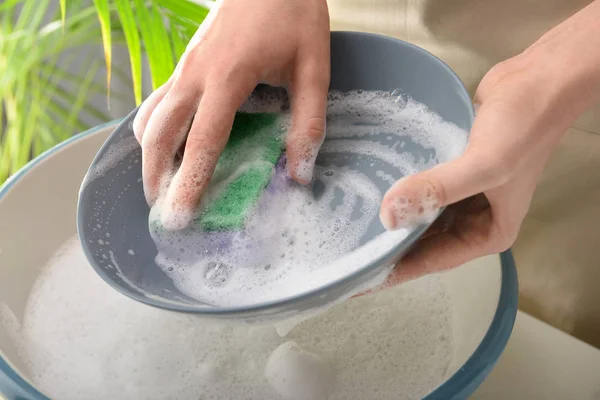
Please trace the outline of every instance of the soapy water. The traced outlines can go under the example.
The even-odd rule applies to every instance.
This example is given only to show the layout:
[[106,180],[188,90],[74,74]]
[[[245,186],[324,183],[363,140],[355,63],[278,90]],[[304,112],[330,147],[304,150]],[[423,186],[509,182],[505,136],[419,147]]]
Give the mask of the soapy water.
[[19,322],[6,307],[0,307],[0,320],[18,351],[26,375],[34,385],[49,397],[62,400],[128,399],[145,400],[227,400],[242,399],[265,400],[396,400],[421,398],[446,380],[452,356],[452,303],[439,276],[428,276],[376,294],[353,299],[299,325],[282,339],[271,326],[251,326],[227,325],[145,306],[114,291],[97,276],[86,260],[76,236],[63,245],[42,269],[30,293],[23,318]]
[[[306,189],[293,185],[285,184],[279,193],[267,192],[242,231],[228,232],[206,232],[199,228],[187,231],[183,234],[164,231],[152,231],[159,252],[156,261],[171,278],[181,292],[193,298],[215,306],[241,306],[280,299],[296,293],[301,293],[326,284],[343,276],[357,266],[364,265],[388,251],[408,234],[408,230],[384,233],[376,240],[367,243],[349,254],[342,253],[357,246],[369,223],[375,220],[380,199],[377,188],[373,185],[356,187],[355,183],[361,178],[357,173],[329,169],[323,174],[324,190],[318,201],[312,200]],[[336,200],[336,193],[354,193],[355,199]],[[331,213],[331,207],[321,207],[320,204],[331,204],[337,201],[335,213]],[[272,186],[278,186],[276,180],[287,179],[276,175]],[[328,179],[336,180],[336,186],[329,184]]]
[[[322,287],[350,274],[387,255],[410,234],[411,228],[386,233],[378,217],[380,204],[386,190],[399,179],[458,157],[466,146],[467,133],[399,91],[329,92],[326,136],[314,171],[313,184],[309,187],[300,186],[289,179],[284,156],[275,167],[271,181],[249,214],[243,229],[223,232],[205,231],[198,223],[180,232],[156,228],[158,221],[165,221],[164,192],[151,211],[149,221],[151,235],[158,248],[156,263],[173,281],[176,288],[189,297],[210,305],[220,307],[239,307],[284,299]],[[281,114],[281,126],[289,126],[288,103],[283,91],[271,90],[255,94],[241,109],[246,112],[275,112]],[[215,198],[231,180],[258,162],[250,156],[254,150],[248,148],[248,160],[226,171],[231,176],[226,180],[216,172],[205,194],[201,210]],[[429,212],[421,218],[421,222],[431,222],[438,210],[428,204],[422,205]]]
[[[428,276],[379,293],[348,300],[294,327],[283,339],[272,326],[231,326],[146,306],[117,293],[98,277],[86,260],[77,238],[72,238],[44,266],[30,294],[23,320],[17,320],[6,307],[0,307],[0,321],[18,350],[25,372],[32,383],[52,398],[64,400],[110,399],[297,400],[413,399],[422,397],[446,380],[452,354],[452,303],[439,276]],[[330,162],[317,161],[314,185],[309,190],[290,183],[281,162],[270,185],[245,225],[246,234],[221,235],[196,231],[188,238],[172,232],[156,241],[160,251],[158,262],[185,294],[219,304],[258,302],[307,290],[365,265],[397,244],[407,232],[384,232],[371,241],[364,238],[371,229],[380,229],[377,213],[383,192],[381,181],[388,187],[394,180],[458,156],[466,144],[466,134],[405,96],[386,92],[331,93],[326,141],[321,151]],[[123,159],[132,149],[114,149],[114,156],[87,175],[89,183]],[[285,103],[277,96],[267,103],[275,112],[287,109]],[[403,151],[408,144],[422,147],[418,159]],[[264,100],[253,98],[244,107],[264,107]],[[359,165],[374,167],[368,176],[356,169]],[[109,250],[113,237],[101,238]],[[290,210],[303,210],[305,215],[291,215]],[[151,218],[159,218],[160,209],[154,209]],[[216,242],[233,251],[221,252]],[[261,219],[266,211],[279,213]],[[126,252],[131,256],[139,251],[133,248]],[[115,257],[107,249],[107,260]]]

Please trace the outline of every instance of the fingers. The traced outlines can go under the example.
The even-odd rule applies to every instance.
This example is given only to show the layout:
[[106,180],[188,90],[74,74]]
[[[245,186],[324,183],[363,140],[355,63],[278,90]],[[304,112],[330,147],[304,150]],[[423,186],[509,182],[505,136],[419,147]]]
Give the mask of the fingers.
[[519,159],[520,143],[507,140],[503,130],[512,128],[506,126],[505,114],[500,112],[493,106],[482,107],[476,119],[470,134],[469,144],[464,154],[455,160],[437,166],[429,170],[401,179],[392,186],[384,196],[380,212],[380,218],[383,225],[390,230],[431,222],[437,216],[439,209],[472,196],[503,185],[512,178]]
[[187,54],[183,54],[176,67],[173,73],[167,82],[153,92],[151,94],[141,105],[137,113],[133,123],[133,128],[134,134],[140,145],[142,144],[143,136],[146,127],[153,112],[171,89],[174,83],[178,78],[179,72],[186,61]]
[[149,204],[153,205],[160,194],[161,190],[165,190],[166,179],[173,172],[175,155],[184,141],[196,109],[200,95],[199,89],[193,89],[197,86],[187,82],[185,91],[179,88],[180,83],[175,83],[172,90],[161,100],[152,113],[143,132],[142,139],[142,172],[145,195]]
[[154,91],[141,105],[137,113],[133,123],[133,128],[134,134],[141,146],[142,143],[142,138],[149,119],[157,106],[163,99],[171,87],[174,79],[172,76],[166,83]]
[[327,103],[327,97],[329,82],[329,74],[328,65],[325,69],[316,62],[311,65],[305,65],[299,69],[291,89],[292,99],[292,125],[288,134],[286,151],[290,173],[293,179],[302,184],[307,184],[311,182],[313,175],[315,161],[325,136],[325,123]]
[[448,208],[452,215],[444,224],[443,228],[434,224],[430,234],[421,238],[411,250],[401,261],[382,284],[364,292],[359,295],[375,293],[399,284],[419,278],[426,275],[446,271],[464,264],[474,259],[506,250],[512,244],[501,233],[493,222],[492,210],[486,196],[480,195],[465,200]]
[[194,219],[202,194],[211,178],[220,155],[227,143],[232,126],[236,111],[243,101],[250,93],[252,89],[251,84],[238,90],[216,89],[209,89],[203,94],[201,102],[192,124],[185,146],[185,151],[182,163],[171,183],[166,196],[162,216],[162,223],[165,228],[171,230],[183,229]]
[[[430,227],[411,251],[396,267],[382,284],[359,294],[360,295],[375,293],[401,283],[419,278],[430,273],[441,272],[463,264],[468,261],[469,254],[477,254],[481,256],[505,250],[488,245],[493,236],[498,236],[498,231],[491,226],[491,218],[490,203],[484,195],[477,195],[451,205],[444,212]],[[475,250],[470,253],[463,251],[472,242]],[[458,246],[455,252],[452,246]],[[442,254],[438,253],[442,249]]]
[[379,290],[408,281],[416,279],[429,274],[442,272],[462,265],[476,258],[503,251],[509,246],[495,226],[493,220],[492,210],[485,196],[481,195],[458,204],[462,209],[463,215],[457,216],[454,225],[440,233],[422,238],[416,245],[402,260],[392,272]]
[[[420,238],[424,238],[442,233],[448,232],[454,225],[456,220],[459,219],[470,210],[477,206],[479,196],[473,196],[448,206],[440,216],[431,224],[427,230]],[[486,199],[487,206],[489,207],[489,204]],[[484,198],[485,200],[485,196],[481,195]]]
[[218,11],[221,1],[215,1],[215,3],[202,23],[186,47],[186,52],[179,61],[174,72],[168,81],[163,85],[157,89],[142,103],[133,123],[133,128],[134,134],[140,144],[142,144],[143,136],[147,125],[154,111],[170,90],[191,49],[200,45],[203,40],[206,33],[212,24]]
[[[502,185],[508,181],[512,167],[508,159],[502,157],[504,149],[498,149],[494,145],[481,147],[479,142],[470,144],[465,153],[459,158],[431,169],[399,180],[385,193],[380,212],[380,219],[383,225],[389,230],[399,229],[433,221],[441,208]],[[478,139],[493,138],[497,133],[495,129],[485,125],[485,121],[478,125],[476,120],[471,136],[477,135]],[[481,123],[482,118],[478,117]]]
[[399,264],[388,277],[385,283],[386,288],[400,283],[416,279],[429,274],[442,272],[464,264],[474,259],[488,254],[486,247],[478,245],[453,232],[448,232],[430,236],[419,241],[416,246]]

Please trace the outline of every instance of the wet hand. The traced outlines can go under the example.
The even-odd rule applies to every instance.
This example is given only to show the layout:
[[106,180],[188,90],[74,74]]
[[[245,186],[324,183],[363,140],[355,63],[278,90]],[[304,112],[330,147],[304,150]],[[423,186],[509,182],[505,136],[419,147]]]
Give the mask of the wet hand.
[[[192,39],[171,78],[142,104],[134,122],[134,131],[143,151],[143,183],[147,202],[151,205],[164,195],[162,222],[167,229],[181,229],[191,222],[220,155],[228,140],[235,113],[259,83],[286,87],[292,101],[292,124],[288,136],[286,149],[290,173],[295,180],[303,184],[309,183],[312,178],[314,162],[324,136],[326,105],[330,73],[329,30],[329,18],[325,0],[225,0],[218,1]],[[175,157],[184,145],[182,164],[176,170]]]
[[477,116],[471,131],[468,147],[461,157],[453,161],[398,181],[384,196],[381,209],[381,220],[389,230],[415,225],[425,215],[438,212],[443,206],[447,208],[388,278],[385,286],[391,285],[455,267],[479,257],[505,251],[514,243],[523,220],[528,211],[537,182],[554,148],[577,116],[577,112],[564,104],[563,90],[550,71],[538,65],[538,59],[523,55],[496,65],[483,79],[476,93]]
[[521,224],[528,210],[537,182],[552,152],[566,131],[582,113],[600,101],[600,24],[600,0],[596,0],[567,20],[552,29],[521,54],[497,65],[489,71],[480,84],[475,100],[479,108],[470,136],[469,144],[463,156],[451,162],[397,182],[384,197],[381,212],[382,221],[390,230],[406,226],[443,207],[448,207],[415,247],[391,274],[384,287],[455,267],[479,257],[504,251],[510,247],[517,237]]

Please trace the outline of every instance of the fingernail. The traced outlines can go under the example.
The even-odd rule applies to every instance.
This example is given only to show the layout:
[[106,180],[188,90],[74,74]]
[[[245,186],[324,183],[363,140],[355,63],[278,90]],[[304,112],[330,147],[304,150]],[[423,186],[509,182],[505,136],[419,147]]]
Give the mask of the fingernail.
[[296,178],[301,181],[305,184],[308,184],[313,180],[315,162],[316,162],[317,155],[315,152],[310,158],[301,160],[298,164],[296,168]]
[[194,220],[194,212],[181,206],[179,202],[170,195],[168,194],[162,206],[161,213],[161,222],[164,228],[169,231],[176,231],[184,229]]
[[380,221],[386,230],[390,231],[396,229],[396,225],[397,225],[395,216],[393,212],[388,208],[390,207],[382,207],[380,211],[380,216],[379,214]]
[[152,189],[150,189],[150,185],[143,184],[144,195],[147,202],[150,207],[154,206],[157,200],[157,197],[156,190]]
[[185,207],[178,195],[179,181],[182,177],[178,174],[175,174],[168,184],[166,179],[164,179],[161,186],[162,188],[161,192],[164,199],[161,205],[161,221],[164,228],[171,231],[181,230],[185,228],[191,223],[194,218],[194,211]]
[[[297,154],[301,155],[300,160],[296,166],[295,171],[295,179],[304,184],[309,184],[313,179],[316,160],[318,156],[321,147],[325,138],[323,135],[319,140],[315,141],[311,139],[300,144],[299,148],[295,149]],[[323,132],[325,132],[325,127],[323,127]]]
[[140,111],[138,111],[138,113],[134,119],[133,123],[132,123],[131,127],[133,131],[134,135],[140,144],[142,143],[142,135],[143,129],[145,124],[141,116]]
[[176,231],[181,230],[185,228],[190,224],[194,217],[189,213],[183,212],[172,205],[164,208],[161,217],[161,222],[164,228],[169,231]]
[[[152,207],[158,202],[160,198],[165,198],[171,181],[172,173],[168,172],[169,173],[164,173],[161,177],[157,179],[153,177],[144,178],[143,187],[144,195],[149,206]],[[142,159],[142,165],[144,162]]]
[[392,230],[404,228],[411,228],[423,224],[428,224],[434,221],[440,212],[439,203],[433,191],[429,188],[423,188],[412,196],[398,195],[386,201],[380,212],[380,220],[383,226],[388,230]]
[[404,196],[398,196],[387,203],[387,207],[383,208],[380,213],[380,219],[382,223],[387,230],[394,230],[408,227],[408,226],[412,225],[415,219],[415,211],[412,210],[413,206],[413,201]]

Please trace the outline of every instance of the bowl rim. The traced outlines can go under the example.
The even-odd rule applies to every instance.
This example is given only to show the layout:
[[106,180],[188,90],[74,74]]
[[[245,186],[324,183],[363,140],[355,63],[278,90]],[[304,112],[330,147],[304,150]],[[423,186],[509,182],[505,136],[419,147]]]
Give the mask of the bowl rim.
[[[517,273],[511,250],[499,254],[501,267],[501,288],[497,308],[491,323],[486,333],[476,349],[463,365],[449,378],[422,399],[425,400],[435,400],[462,399],[473,393],[478,386],[482,383],[494,366],[504,349],[512,332],[517,313],[518,291]],[[48,150],[32,160],[16,173],[0,187],[0,202],[16,183],[43,161],[49,158],[70,145],[114,126],[120,121],[116,120],[95,127],[72,137]],[[37,400],[51,400],[37,389],[14,369],[0,353],[0,392],[10,389],[26,399]],[[7,378],[8,382],[4,379],[2,375]]]
[[[101,267],[88,247],[84,234],[86,230],[85,221],[80,216],[83,206],[84,191],[80,190],[77,208],[77,223],[78,233],[86,257],[98,275],[117,291],[135,300],[151,306],[176,312],[193,314],[205,317],[212,317],[225,318],[251,316],[256,313],[263,313],[267,314],[276,308],[289,307],[308,299],[324,296],[332,289],[343,287],[366,276],[372,276],[386,266],[396,262],[398,257],[401,253],[415,244],[431,225],[431,223],[424,224],[413,230],[395,246],[359,268],[344,276],[320,286],[281,299],[271,300],[249,305],[229,307],[201,307],[194,304],[176,303],[158,300],[153,296],[146,296],[133,285],[131,290],[127,290],[115,282],[105,269]],[[400,39],[378,34],[352,31],[331,31],[331,37],[366,37],[392,43],[405,48],[428,59],[446,72],[460,90],[460,95],[470,98],[467,90],[460,78],[444,61],[421,47]],[[111,139],[128,129],[140,107],[137,107],[121,120],[109,137],[98,151],[91,164],[92,166],[100,160],[104,151],[114,144]],[[467,110],[470,122],[474,120],[474,109],[470,101]],[[440,214],[445,209],[441,207]]]

